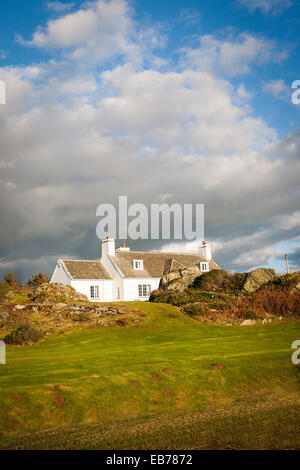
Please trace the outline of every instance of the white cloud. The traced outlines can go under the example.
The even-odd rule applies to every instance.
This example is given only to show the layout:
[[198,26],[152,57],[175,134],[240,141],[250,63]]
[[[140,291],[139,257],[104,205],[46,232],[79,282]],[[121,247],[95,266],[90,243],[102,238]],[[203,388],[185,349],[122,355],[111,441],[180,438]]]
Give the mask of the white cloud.
[[[294,195],[298,188],[299,168],[296,164],[300,138],[296,135],[284,142],[277,143],[276,133],[260,119],[251,117],[241,104],[234,104],[233,89],[206,72],[189,70],[164,73],[151,70],[137,72],[129,66],[119,67],[104,73],[101,82],[91,82],[93,92],[98,99],[87,100],[84,86],[82,91],[85,99],[77,99],[78,86],[61,88],[59,101],[55,98],[57,91],[55,77],[60,69],[48,67],[49,78],[45,83],[46,68],[39,73],[18,69],[5,70],[7,85],[17,91],[17,102],[8,100],[6,111],[0,115],[0,135],[4,160],[13,159],[14,165],[2,167],[3,181],[13,181],[17,188],[0,187],[3,218],[2,245],[12,231],[19,241],[12,249],[18,257],[44,243],[49,254],[59,251],[73,252],[80,249],[80,256],[95,256],[86,240],[89,231],[93,234],[96,223],[95,209],[100,202],[113,202],[118,194],[127,194],[130,200],[149,203],[157,200],[157,195],[161,194],[161,200],[206,203],[206,225],[214,238],[226,238],[230,234],[246,230],[246,244],[233,244],[230,260],[239,261],[238,257],[247,247],[249,232],[260,225],[273,226],[275,216],[293,210],[297,200]],[[262,249],[271,243],[267,237],[261,240]],[[75,84],[81,79],[70,72]],[[67,73],[62,65],[61,73]],[[296,227],[289,230],[294,234]]]
[[275,80],[272,80],[268,82],[264,82],[262,86],[264,92],[268,93],[275,97],[275,98],[283,100],[291,103],[291,90],[288,86],[283,79],[279,79]]
[[[253,264],[269,255],[269,247],[280,240],[287,240],[295,237],[299,229],[294,219],[298,204],[300,135],[296,133],[281,141],[273,128],[253,113],[247,102],[250,96],[245,84],[235,87],[215,70],[219,60],[223,70],[248,70],[251,64],[269,60],[278,60],[273,43],[244,34],[224,41],[206,35],[202,43],[202,64],[191,67],[192,59],[199,58],[199,48],[182,52],[182,68],[167,66],[165,71],[155,69],[156,57],[152,57],[147,68],[137,67],[133,50],[144,58],[145,43],[152,49],[151,33],[156,38],[156,29],[148,25],[147,32],[134,23],[131,16],[121,15],[121,20],[129,21],[131,33],[136,40],[134,44],[121,32],[125,63],[117,66],[110,62],[101,73],[88,62],[82,51],[111,59],[115,53],[115,28],[121,26],[112,12],[119,8],[128,12],[125,2],[113,1],[106,4],[110,9],[111,26],[105,54],[99,41],[101,30],[94,39],[83,27],[80,45],[70,26],[79,19],[73,14],[63,17],[69,27],[64,32],[59,23],[40,31],[40,40],[47,47],[54,43],[63,48],[72,43],[68,56],[27,67],[5,67],[0,69],[2,78],[7,83],[7,105],[0,108],[1,173],[0,196],[1,225],[0,256],[8,260],[36,259],[36,266],[44,256],[56,257],[57,253],[86,258],[98,257],[99,243],[95,238],[96,208],[101,202],[115,203],[118,195],[127,194],[130,201],[148,203],[160,201],[206,204],[206,236],[214,240],[220,262],[229,264],[234,262],[252,263],[245,255],[251,250]],[[100,21],[96,10],[103,1],[80,9],[83,16],[88,11]],[[23,263],[24,272],[34,267],[30,266]],[[33,36],[34,46],[38,38]],[[69,60],[76,55],[77,61]],[[283,219],[288,214],[292,219]]]
[[182,8],[179,13],[178,20],[178,22],[187,24],[189,26],[193,26],[199,23],[201,19],[201,15],[200,14],[196,9],[190,8]]
[[200,46],[194,49],[183,49],[181,50],[187,58],[183,58],[183,63],[187,63],[203,70],[219,70],[224,71],[229,75],[239,75],[249,73],[251,65],[259,65],[272,62],[277,63],[283,60],[287,57],[287,53],[284,49],[280,51],[274,42],[268,39],[255,37],[253,34],[243,32],[234,38],[218,38],[212,35],[201,36],[199,40]]
[[34,34],[30,44],[38,47],[49,48],[68,48],[78,46],[82,44],[89,39],[91,35],[95,34],[98,24],[98,15],[94,8],[83,9],[55,20],[50,20],[46,29],[40,27]]
[[49,49],[68,50],[68,56],[73,58],[78,61],[89,60],[89,61],[109,58],[113,55],[119,54],[134,53],[134,47],[129,40],[130,31],[133,26],[133,22],[128,4],[123,0],[112,0],[108,2],[104,0],[99,0],[85,4],[78,10],[56,19],[50,20],[46,27],[39,26],[33,35],[31,41],[26,41],[18,35],[17,40],[25,45]]
[[73,8],[74,7],[74,3],[63,3],[59,1],[49,1],[47,4],[47,9],[50,10],[54,10],[54,11],[59,13],[64,12]]
[[130,61],[139,64],[145,59],[152,49],[163,47],[166,39],[165,35],[160,33],[159,28],[153,25],[138,28],[133,18],[133,13],[128,3],[124,0],[95,0],[97,1],[84,3],[80,9],[48,22],[46,27],[39,26],[29,41],[17,35],[16,40],[24,45],[53,50],[62,51],[66,57],[77,62],[99,63],[100,61],[117,57],[127,57]]
[[[269,221],[268,226],[260,228],[252,233],[247,233],[237,237],[230,237],[226,240],[217,240],[212,243],[213,257],[218,260],[221,266],[225,269],[236,271],[243,271],[252,268],[262,266],[267,266],[271,255],[281,259],[285,252],[275,248],[287,239],[294,240],[299,239],[300,229],[300,211],[296,211],[289,215],[281,215],[273,219],[273,221]],[[176,242],[163,244],[161,251],[169,251],[178,252],[182,251],[189,252],[200,252],[201,241],[196,241],[181,243]],[[290,253],[295,253],[295,259],[299,260],[299,247]]]
[[252,12],[256,10],[261,10],[265,15],[270,13],[274,15],[279,14],[288,9],[292,6],[292,0],[237,0],[238,4],[242,6],[247,8],[248,10]]

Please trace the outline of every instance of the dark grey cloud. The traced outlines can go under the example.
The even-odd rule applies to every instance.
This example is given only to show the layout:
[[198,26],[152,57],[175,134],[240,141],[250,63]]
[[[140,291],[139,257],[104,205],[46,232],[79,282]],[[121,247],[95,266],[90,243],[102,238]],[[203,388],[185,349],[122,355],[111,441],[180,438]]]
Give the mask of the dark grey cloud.
[[[125,48],[123,65],[110,65],[101,73],[79,55],[75,62],[70,55],[58,61],[24,67],[8,67],[0,69],[7,86],[7,105],[0,108],[0,206],[1,222],[0,245],[0,274],[12,269],[24,277],[40,270],[50,272],[58,256],[93,258],[100,256],[100,244],[95,232],[97,222],[96,209],[101,202],[117,203],[119,195],[128,195],[129,203],[140,202],[148,205],[162,201],[166,197],[169,203],[205,203],[206,237],[213,240],[217,261],[222,265],[234,265],[247,268],[265,263],[276,244],[299,237],[299,177],[300,131],[296,132],[281,140],[263,120],[253,115],[248,105],[236,101],[237,91],[230,82],[215,76],[210,67],[206,70],[188,68],[160,71],[154,58],[152,67],[142,68],[136,58],[143,56],[145,45],[144,36],[132,46],[124,27],[131,18],[123,2],[117,2],[125,17],[119,28]],[[128,242],[134,249],[159,249],[167,243],[150,241]],[[56,28],[43,32],[47,40]],[[192,244],[184,248],[198,248]],[[153,30],[153,43],[157,36]]]

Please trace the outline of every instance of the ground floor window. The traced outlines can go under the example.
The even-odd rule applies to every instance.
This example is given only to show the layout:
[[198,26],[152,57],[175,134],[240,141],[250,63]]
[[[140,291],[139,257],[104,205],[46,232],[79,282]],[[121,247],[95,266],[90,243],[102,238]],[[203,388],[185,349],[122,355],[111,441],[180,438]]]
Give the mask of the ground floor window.
[[98,299],[99,297],[99,286],[90,286],[90,298],[93,299]]
[[120,299],[120,287],[117,287],[116,292],[116,299]]
[[138,291],[139,297],[149,297],[151,292],[151,285],[141,284],[139,285],[138,286]]

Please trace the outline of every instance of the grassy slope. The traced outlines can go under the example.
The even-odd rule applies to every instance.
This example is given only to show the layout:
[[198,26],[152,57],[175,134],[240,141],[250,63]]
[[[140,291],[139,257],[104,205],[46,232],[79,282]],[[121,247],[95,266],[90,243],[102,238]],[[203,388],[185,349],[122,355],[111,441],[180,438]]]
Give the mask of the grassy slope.
[[[164,304],[137,303],[148,314],[144,322],[135,326],[88,330],[49,337],[45,342],[32,346],[7,348],[7,366],[0,366],[0,431],[2,435],[2,447],[96,447],[100,448],[185,447],[300,447],[299,434],[300,413],[299,400],[300,381],[299,368],[291,363],[291,343],[300,337],[300,323],[287,322],[245,327],[204,325],[182,315],[172,306]],[[212,362],[221,362],[226,368],[216,369],[212,367]]]

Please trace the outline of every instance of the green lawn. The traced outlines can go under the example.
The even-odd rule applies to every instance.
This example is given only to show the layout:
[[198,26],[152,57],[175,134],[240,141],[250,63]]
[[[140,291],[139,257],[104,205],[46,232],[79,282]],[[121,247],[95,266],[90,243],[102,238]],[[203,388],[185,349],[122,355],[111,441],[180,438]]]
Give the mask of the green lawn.
[[[84,330],[66,334],[49,336],[44,342],[31,346],[7,347],[7,365],[0,365],[0,448],[177,448],[223,448],[257,447],[261,448],[300,447],[300,404],[299,400],[300,382],[300,368],[291,363],[291,343],[300,337],[300,322],[282,322],[244,327],[236,326],[215,326],[205,325],[180,314],[175,307],[165,304],[131,303],[146,312],[145,321],[134,326]],[[225,368],[216,368],[211,365],[220,362]]]

